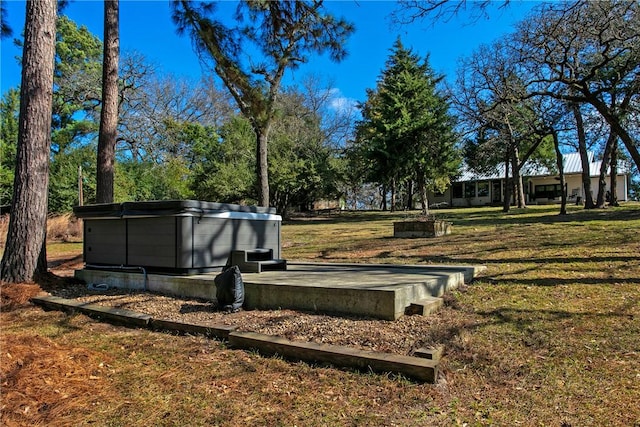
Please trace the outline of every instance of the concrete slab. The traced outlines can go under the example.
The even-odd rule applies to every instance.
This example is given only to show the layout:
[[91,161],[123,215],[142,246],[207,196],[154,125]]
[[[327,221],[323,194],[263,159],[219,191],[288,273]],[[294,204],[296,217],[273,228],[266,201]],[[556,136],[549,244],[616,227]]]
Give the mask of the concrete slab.
[[[259,273],[242,273],[245,289],[245,309],[295,309],[308,311],[331,312],[394,320],[404,315],[406,308],[413,302],[430,297],[437,297],[471,280],[482,271],[484,267],[464,266],[413,266],[378,264],[345,264],[289,263],[287,271],[270,271]],[[112,271],[86,269],[76,271],[76,277],[92,284],[103,283],[113,287],[129,289],[144,289],[165,294],[214,300],[216,291],[214,279],[218,272],[189,276],[175,276],[155,274],[146,274],[130,271]]]

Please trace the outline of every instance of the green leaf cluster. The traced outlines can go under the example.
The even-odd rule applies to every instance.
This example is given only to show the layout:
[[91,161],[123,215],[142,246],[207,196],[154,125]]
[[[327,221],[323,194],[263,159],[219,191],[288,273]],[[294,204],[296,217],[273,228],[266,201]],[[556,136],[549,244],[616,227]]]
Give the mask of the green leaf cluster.
[[368,91],[368,99],[362,106],[363,120],[357,125],[357,142],[359,153],[367,161],[369,168],[369,179],[382,184],[392,185],[396,182],[413,180],[418,184],[421,201],[426,206],[426,190],[442,190],[448,183],[451,176],[457,173],[459,165],[459,155],[455,146],[457,139],[454,129],[454,119],[449,113],[449,105],[446,98],[436,87],[442,79],[429,66],[428,57],[423,60],[410,49],[406,49],[398,38],[393,47],[392,52],[378,81],[376,89]]
[[11,89],[4,94],[0,104],[0,205],[10,204],[13,194],[13,185],[18,137],[19,103],[19,90],[15,89]]
[[211,200],[235,203],[250,202],[255,200],[255,153],[254,149],[255,135],[247,119],[241,116],[234,116],[220,128],[220,139],[211,144],[201,146],[199,161],[194,165],[193,176],[193,189],[197,198],[204,200]]
[[313,209],[313,202],[327,198],[337,199],[339,195],[340,168],[339,164],[341,160],[327,143],[327,139],[321,127],[321,116],[306,105],[303,95],[290,90],[280,96],[279,113],[274,124],[270,146],[271,151],[269,160],[270,184],[273,193],[271,200],[280,212],[286,213],[292,206],[304,211]]
[[102,64],[102,42],[84,26],[78,27],[76,23],[64,15],[57,19],[56,51],[54,77],[54,89],[52,119],[52,150],[56,153],[63,151],[68,145],[97,132],[98,126],[93,117],[97,114],[100,103]]

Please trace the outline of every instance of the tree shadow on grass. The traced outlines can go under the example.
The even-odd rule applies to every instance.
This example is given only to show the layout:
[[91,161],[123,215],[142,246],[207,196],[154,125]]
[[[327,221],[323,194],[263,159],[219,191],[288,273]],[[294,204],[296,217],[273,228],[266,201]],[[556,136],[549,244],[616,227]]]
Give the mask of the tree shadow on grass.
[[[637,319],[633,312],[640,302],[634,299],[612,310],[601,312],[572,312],[564,310],[501,308],[469,312],[458,308],[453,308],[451,320],[438,324],[426,331],[424,340],[419,345],[428,345],[440,344],[445,345],[446,353],[450,355],[459,363],[465,365],[478,365],[493,366],[497,361],[490,344],[487,348],[475,345],[473,340],[459,339],[467,333],[472,335],[483,334],[482,330],[503,326],[509,326],[505,332],[514,345],[528,348],[535,352],[552,352],[558,349],[562,352],[571,352],[570,344],[561,339],[570,327],[581,329],[583,324],[587,334],[592,325],[605,320],[615,319],[618,330],[631,330]],[[516,368],[522,364],[515,354],[515,359],[501,360],[500,364],[512,362]],[[456,312],[460,313],[463,319],[456,322]],[[513,328],[519,333],[508,332]],[[503,338],[496,338],[498,343]]]
[[393,213],[386,211],[345,211],[347,212],[332,213],[330,214],[304,215],[288,218],[283,223],[288,226],[307,225],[315,223],[324,224],[349,224],[357,222],[371,222],[389,220],[398,220],[401,218],[397,218],[397,212]]
[[[546,278],[524,279],[501,279],[489,278],[492,284],[496,285],[505,286],[515,285],[524,286],[549,287],[558,286],[562,286],[579,284],[584,285],[618,285],[622,283],[627,284],[633,284],[640,285],[640,277],[628,278],[606,278],[584,277],[577,278]],[[477,280],[483,280],[481,277]]]
[[561,257],[545,258],[502,257],[495,259],[468,257],[462,254],[458,257],[454,257],[447,255],[419,256],[403,256],[402,258],[410,259],[414,262],[420,263],[429,262],[436,262],[444,264],[466,263],[477,264],[527,264],[534,263],[538,264],[555,263],[575,263],[588,262],[592,263],[607,262],[633,262],[637,263],[640,262],[640,257],[636,256],[618,256],[614,255],[608,256]]
[[83,281],[74,277],[59,276],[52,272],[48,272],[43,274],[37,274],[34,278],[34,282],[39,285],[42,290],[49,292],[53,294],[57,291],[73,286],[83,285],[85,283]]
[[[550,205],[546,207],[535,207],[535,209],[513,209],[509,212],[505,213],[498,209],[470,210],[463,208],[431,211],[436,217],[448,220],[459,226],[491,226],[562,223],[600,221],[604,220],[613,221],[628,221],[640,219],[640,210],[631,206],[613,209],[574,210],[565,215],[559,215],[559,205]],[[359,222],[398,221],[418,216],[420,211],[345,211],[343,212],[321,213],[314,215],[309,215],[290,218],[285,221],[285,225],[307,225],[315,222],[325,224],[347,224]]]
[[82,263],[83,259],[82,253],[77,255],[66,258],[62,258],[47,262],[48,268],[54,269],[61,266],[74,266]]
[[[634,316],[632,311],[639,303],[638,299],[626,302],[614,310],[606,311],[572,312],[564,310],[531,309],[521,308],[518,309],[505,307],[492,310],[480,311],[473,312],[486,320],[478,325],[483,327],[495,325],[508,324],[513,326],[518,330],[527,334],[532,334],[541,328],[550,333],[554,332],[562,335],[566,329],[566,321],[574,319],[578,322],[585,320],[611,319],[616,318],[618,323],[626,321],[630,322],[634,320]],[[529,347],[532,343],[525,342]],[[526,336],[523,338],[528,341]]]

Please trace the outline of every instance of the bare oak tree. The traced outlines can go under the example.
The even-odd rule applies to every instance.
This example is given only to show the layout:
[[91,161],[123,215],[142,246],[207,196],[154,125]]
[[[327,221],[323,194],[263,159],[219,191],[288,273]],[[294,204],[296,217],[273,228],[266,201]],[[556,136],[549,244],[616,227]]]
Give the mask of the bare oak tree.
[[411,24],[417,21],[423,21],[431,19],[434,23],[438,21],[442,21],[446,22],[465,11],[471,11],[471,20],[475,20],[489,16],[487,9],[491,6],[497,5],[498,8],[503,8],[509,5],[510,0],[505,0],[498,2],[494,2],[490,0],[478,0],[474,1],[458,0],[399,0],[397,8],[392,17],[393,21],[401,25]]
[[553,97],[565,101],[591,105],[605,120],[622,141],[638,169],[640,170],[640,142],[625,120],[630,114],[629,108],[640,95],[640,3],[624,1],[595,2],[581,1],[545,4],[538,9],[535,14],[519,25],[516,42],[520,55],[519,61],[525,66],[530,77],[530,90],[533,94]]
[[526,208],[526,203],[521,170],[542,141],[539,132],[539,119],[526,90],[526,80],[513,56],[507,40],[482,46],[469,57],[463,60],[459,69],[455,87],[452,91],[455,106],[459,114],[462,125],[466,128],[468,133],[478,136],[475,141],[476,147],[469,150],[476,161],[474,167],[487,171],[503,161],[505,167],[505,186],[503,202],[503,211],[508,211],[510,207],[512,188],[515,192],[513,197],[519,208]]

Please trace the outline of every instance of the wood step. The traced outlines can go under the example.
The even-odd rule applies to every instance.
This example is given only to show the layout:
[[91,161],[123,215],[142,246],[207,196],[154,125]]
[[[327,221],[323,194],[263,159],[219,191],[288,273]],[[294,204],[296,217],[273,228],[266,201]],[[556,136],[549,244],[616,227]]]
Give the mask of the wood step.
[[94,318],[103,319],[116,323],[128,326],[141,327],[147,327],[151,318],[149,315],[115,307],[107,307],[96,304],[85,303],[74,300],[70,300],[54,296],[40,296],[31,298],[31,302],[41,306],[46,309],[57,310],[61,310],[71,312],[79,312]]

